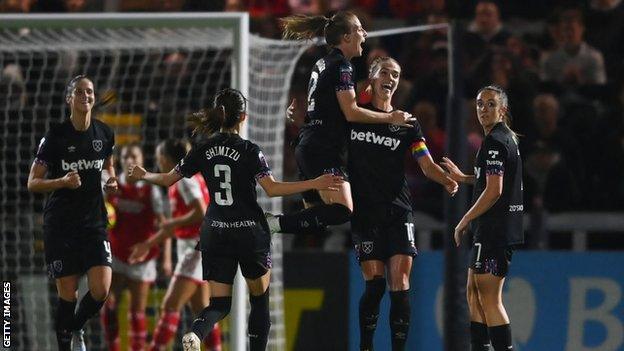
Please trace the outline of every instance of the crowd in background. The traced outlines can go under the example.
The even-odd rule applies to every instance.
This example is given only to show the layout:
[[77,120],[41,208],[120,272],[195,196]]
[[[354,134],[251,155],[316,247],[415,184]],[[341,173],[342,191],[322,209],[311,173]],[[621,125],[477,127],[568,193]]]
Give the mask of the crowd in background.
[[[624,209],[624,7],[622,0],[552,1],[523,0],[519,1],[371,0],[164,0],[156,1],[134,0],[115,1],[65,0],[0,0],[0,12],[155,11],[249,11],[252,17],[252,31],[265,37],[280,38],[279,18],[291,14],[326,14],[336,10],[349,9],[357,14],[367,30],[410,25],[443,23],[457,17],[463,25],[463,35],[456,39],[462,59],[458,66],[462,71],[467,115],[467,140],[472,161],[483,135],[475,115],[474,100],[477,89],[488,84],[497,84],[508,91],[514,130],[521,135],[520,146],[524,163],[525,211],[545,210],[551,213],[566,211],[616,211]],[[446,30],[432,30],[410,34],[367,40],[364,57],[354,60],[358,82],[358,98],[365,103],[368,98],[363,88],[366,84],[367,65],[376,57],[390,55],[398,60],[402,67],[401,83],[395,96],[394,106],[411,112],[418,118],[433,157],[438,161],[445,153],[445,131],[448,82],[448,44]],[[306,92],[311,66],[325,52],[323,47],[314,47],[304,54],[295,70],[291,94],[297,101],[296,123],[288,125],[286,139],[293,140],[303,119]],[[424,178],[413,161],[408,176],[414,198],[414,208],[440,218],[442,214],[442,189]],[[286,156],[285,170],[286,178],[296,178],[295,158]],[[2,70],[3,78],[18,74],[13,66]],[[292,157],[292,151],[288,148],[284,151]]]

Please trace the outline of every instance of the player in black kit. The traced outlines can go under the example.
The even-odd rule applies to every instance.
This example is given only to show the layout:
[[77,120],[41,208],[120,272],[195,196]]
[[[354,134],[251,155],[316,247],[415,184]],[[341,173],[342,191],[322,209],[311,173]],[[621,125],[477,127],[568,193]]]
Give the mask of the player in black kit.
[[[372,123],[384,123],[404,125],[413,120],[409,114],[402,111],[382,112],[369,110],[357,106],[353,77],[353,68],[350,62],[351,58],[361,56],[363,44],[367,35],[356,15],[348,12],[338,12],[330,18],[322,16],[291,16],[283,20],[284,38],[310,39],[322,34],[331,48],[330,53],[316,62],[311,74],[308,89],[308,103],[305,124],[300,131],[295,153],[301,179],[312,179],[326,173],[336,174],[344,176],[344,153],[348,131],[347,122]],[[344,182],[339,191],[311,191],[304,194],[304,199],[308,208],[296,213],[281,215],[276,218],[269,216],[271,230],[286,233],[298,233],[314,231],[325,226],[346,223],[353,209],[350,183]]]
[[250,349],[254,351],[265,350],[270,326],[268,292],[271,265],[269,228],[263,213],[256,199],[256,182],[260,184],[269,196],[281,196],[298,193],[312,189],[337,191],[344,181],[340,176],[324,175],[312,180],[291,183],[275,181],[264,156],[258,146],[238,135],[241,123],[246,119],[246,100],[238,90],[226,89],[217,94],[212,110],[194,114],[191,121],[196,127],[194,131],[209,135],[208,139],[193,148],[170,173],[150,173],[139,167],[131,167],[129,173],[132,177],[168,187],[183,177],[191,177],[199,171],[205,179],[212,199],[201,227],[200,238],[204,279],[209,281],[211,292],[210,305],[202,311],[193,324],[192,331],[183,337],[184,351],[200,351],[200,342],[216,323],[230,312],[233,279],[239,264],[249,287],[251,308],[248,326]]
[[473,204],[455,228],[455,241],[458,246],[464,233],[472,221],[473,242],[467,288],[467,292],[471,321],[471,345],[473,351],[489,351],[490,339],[495,351],[512,350],[512,346],[510,322],[502,302],[502,289],[511,259],[513,247],[524,242],[523,221],[522,162],[518,148],[517,135],[509,128],[509,112],[507,94],[499,86],[486,86],[479,91],[476,102],[478,119],[484,130],[485,136],[477,155],[474,175],[464,175],[451,160],[444,158],[443,164],[449,172],[451,178],[459,182],[474,184]]
[[[350,132],[348,169],[353,189],[354,210],[351,220],[354,246],[367,285],[359,304],[360,338],[360,350],[373,350],[373,334],[376,328],[380,302],[385,292],[387,271],[391,302],[390,323],[392,339],[392,350],[404,350],[409,328],[410,313],[409,294],[409,279],[413,258],[416,254],[413,219],[410,194],[405,176],[404,162],[406,151],[410,151],[427,177],[443,185],[450,194],[454,196],[458,186],[455,181],[447,177],[445,171],[434,162],[427,149],[420,126],[416,120],[411,128],[385,124],[368,124],[354,123],[350,125]],[[393,58],[381,57],[371,63],[369,72],[372,94],[372,103],[363,107],[373,111],[386,112],[394,110],[391,101],[400,79],[401,68]]]
[[[28,189],[32,192],[50,193],[45,204],[43,226],[46,264],[50,276],[55,279],[59,297],[55,321],[55,327],[59,350],[63,351],[70,350],[77,351],[86,350],[83,337],[82,329],[87,320],[96,314],[104,304],[111,285],[111,252],[106,231],[107,217],[101,185],[102,170],[107,169],[109,177],[104,187],[106,192],[114,192],[117,188],[112,154],[114,143],[114,133],[108,126],[91,116],[95,99],[93,82],[85,76],[81,75],[71,80],[66,88],[66,102],[70,106],[71,114],[69,119],[59,124],[53,124],[41,141],[28,178]],[[76,306],[79,277],[87,273],[89,291],[81,300],[77,310]]]

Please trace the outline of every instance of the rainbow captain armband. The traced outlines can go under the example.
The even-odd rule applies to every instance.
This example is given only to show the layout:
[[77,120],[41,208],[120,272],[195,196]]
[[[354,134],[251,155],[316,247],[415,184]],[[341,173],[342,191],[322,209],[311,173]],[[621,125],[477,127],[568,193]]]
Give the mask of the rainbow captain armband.
[[415,158],[419,158],[430,154],[425,142],[422,140],[420,140],[413,143],[410,149],[412,154]]

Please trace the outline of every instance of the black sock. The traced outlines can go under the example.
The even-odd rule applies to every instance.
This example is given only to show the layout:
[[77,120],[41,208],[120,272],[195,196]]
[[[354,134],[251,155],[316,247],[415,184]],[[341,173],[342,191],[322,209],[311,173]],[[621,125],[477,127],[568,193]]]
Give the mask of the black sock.
[[392,339],[392,351],[404,350],[408,335],[410,320],[410,313],[409,290],[404,290],[402,291],[391,291],[390,294],[391,303],[390,312],[390,323]]
[[96,301],[92,296],[90,292],[87,292],[80,302],[74,318],[74,323],[73,330],[81,330],[89,319],[96,315],[100,310],[104,304],[105,300],[100,301]]
[[379,313],[379,304],[385,292],[386,284],[386,280],[383,278],[374,278],[374,279],[366,281],[366,288],[361,297],[359,305],[360,346],[360,350],[373,350],[373,339],[377,324]]
[[269,290],[267,289],[264,294],[257,296],[250,295],[250,304],[251,306],[248,323],[248,333],[249,337],[250,351],[264,351],[267,345],[269,332],[271,324],[269,310]]
[[59,351],[70,351],[70,347],[72,335],[72,327],[74,323],[74,313],[76,305],[76,301],[67,301],[61,298],[58,299],[55,321],[55,329]]
[[470,321],[471,346],[471,351],[490,351],[490,338],[488,332],[488,328],[486,324],[478,322]]
[[281,233],[298,234],[304,234],[315,233],[324,230],[326,225],[337,225],[345,223],[349,220],[351,212],[347,207],[341,204],[321,204],[293,213],[278,216]]
[[192,331],[198,336],[200,340],[204,340],[205,336],[214,328],[214,324],[226,317],[230,311],[232,299],[230,295],[225,297],[210,297],[210,305],[202,310],[199,315],[194,321],[192,325]]
[[489,333],[492,344],[495,351],[504,351],[513,350],[510,324],[501,325],[493,327],[489,327]]

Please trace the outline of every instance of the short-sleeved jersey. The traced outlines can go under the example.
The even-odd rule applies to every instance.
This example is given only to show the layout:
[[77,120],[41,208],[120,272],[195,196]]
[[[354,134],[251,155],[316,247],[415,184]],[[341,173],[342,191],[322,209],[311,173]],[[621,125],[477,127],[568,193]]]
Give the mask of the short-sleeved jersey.
[[[127,262],[132,246],[138,243],[146,240],[155,233],[155,223],[158,214],[163,214],[164,210],[164,204],[162,194],[158,187],[144,181],[132,182],[128,182],[124,173],[119,177],[118,184],[119,191],[115,194],[108,196],[108,201],[115,207],[116,219],[115,226],[109,230],[109,240],[111,244],[112,254],[118,259]],[[146,260],[150,259],[157,256],[159,251],[158,246],[154,246],[150,251]]]
[[256,186],[257,180],[271,174],[270,169],[263,154],[257,145],[235,134],[221,133],[216,133],[201,144],[194,147],[175,168],[183,177],[190,177],[200,172],[206,181],[212,199],[206,214],[206,221],[209,228],[231,229],[261,227],[268,231],[268,226],[262,210],[256,200],[257,195]]
[[299,144],[303,147],[310,148],[324,152],[340,153],[344,149],[348,127],[346,119],[340,107],[337,97],[336,92],[344,90],[353,90],[355,86],[353,78],[353,68],[351,64],[339,49],[333,49],[329,54],[317,61],[312,71],[308,87],[308,106],[304,126],[300,129]]
[[476,179],[473,194],[473,204],[486,188],[486,176],[491,175],[498,175],[503,177],[503,187],[502,194],[492,207],[473,221],[472,227],[476,242],[482,242],[494,246],[506,246],[524,243],[523,220],[523,196],[522,173],[522,162],[517,142],[514,138],[512,132],[502,123],[498,123],[484,139],[478,152],[474,171]]
[[[203,177],[199,174],[196,174],[189,178],[184,178],[168,188],[168,197],[171,209],[171,213],[173,218],[184,216],[192,210],[191,203],[196,200],[201,200],[207,207],[210,202],[210,197],[209,192]],[[196,223],[190,225],[177,227],[175,230],[175,237],[183,239],[198,238],[201,223]]]
[[59,178],[71,171],[78,171],[81,181],[81,186],[76,189],[63,188],[54,191],[48,196],[44,210],[44,226],[69,232],[67,229],[94,228],[106,228],[107,218],[101,183],[101,176],[104,163],[112,155],[114,144],[114,134],[110,127],[98,120],[92,119],[89,128],[85,131],[77,131],[72,125],[70,120],[51,126],[45,137],[41,139],[35,162],[47,166],[47,177],[51,179]]
[[[351,123],[349,133],[349,146],[348,171],[352,188],[354,204],[357,212],[357,207],[368,207],[374,204],[394,204],[411,211],[411,203],[410,194],[405,175],[405,168],[404,164],[406,151],[415,143],[425,141],[419,124],[416,120],[414,128],[409,128],[386,124],[371,124]],[[374,111],[383,112],[369,104],[363,107]]]

